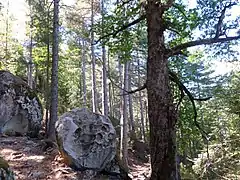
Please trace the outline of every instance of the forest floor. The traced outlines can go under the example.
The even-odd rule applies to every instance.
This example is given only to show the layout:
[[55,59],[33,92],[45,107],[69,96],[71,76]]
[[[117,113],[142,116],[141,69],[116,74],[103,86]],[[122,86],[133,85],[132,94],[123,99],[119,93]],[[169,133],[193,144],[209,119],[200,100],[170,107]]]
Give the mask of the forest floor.
[[[78,179],[80,173],[73,170],[64,164],[62,159],[57,149],[52,148],[44,149],[45,145],[45,141],[29,139],[26,137],[0,137],[0,154],[4,159],[8,161],[10,168],[14,173],[17,180],[45,180],[49,179],[54,180],[69,180]],[[129,164],[130,168],[129,177],[135,180],[143,180],[150,176],[150,163],[143,163],[136,158],[135,154],[129,151]]]

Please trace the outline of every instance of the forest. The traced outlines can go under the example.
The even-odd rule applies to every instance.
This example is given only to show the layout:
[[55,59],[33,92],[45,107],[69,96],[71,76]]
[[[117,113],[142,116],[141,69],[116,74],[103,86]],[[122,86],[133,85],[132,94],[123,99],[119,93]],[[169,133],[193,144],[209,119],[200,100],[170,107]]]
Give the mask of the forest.
[[[82,113],[86,113],[83,119],[90,116],[109,124],[105,130],[113,133],[114,139],[111,161],[116,157],[121,174],[118,179],[181,180],[179,179],[233,180],[240,179],[240,59],[239,51],[240,33],[240,1],[234,0],[86,0],[0,0],[0,142],[0,179],[115,179],[111,177],[100,178],[95,175],[109,170],[104,169],[96,170],[96,174],[83,176],[74,174],[86,170],[72,168],[72,163],[66,160],[63,140],[59,137],[63,134],[61,124],[74,122],[66,119]],[[27,109],[19,105],[20,101],[16,99],[22,93],[24,88],[28,89],[28,102],[35,98],[39,108],[40,123],[37,127],[37,138],[32,133],[11,135],[6,132],[6,117],[17,111],[10,103],[6,93],[16,91],[14,106],[25,109],[16,118],[22,123]],[[40,161],[39,168],[47,169],[33,174],[30,169],[38,166],[31,164],[24,168],[13,163],[22,163],[26,154],[25,150],[37,156],[41,151],[46,160]],[[64,159],[61,165],[55,164],[50,167],[61,168],[61,177],[52,177],[55,171],[45,168],[60,158]],[[9,85],[8,80],[14,77],[22,84]],[[90,136],[79,136],[80,142],[86,142]],[[35,128],[28,120],[28,129]],[[36,151],[34,143],[41,149]],[[111,139],[108,134],[107,141]]]

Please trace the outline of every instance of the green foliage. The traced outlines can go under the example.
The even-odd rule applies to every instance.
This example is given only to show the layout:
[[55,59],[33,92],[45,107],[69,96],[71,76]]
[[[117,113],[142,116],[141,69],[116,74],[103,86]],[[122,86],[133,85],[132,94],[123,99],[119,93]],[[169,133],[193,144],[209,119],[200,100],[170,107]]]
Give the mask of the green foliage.
[[240,143],[239,139],[240,139],[239,135],[240,134],[231,136],[222,142],[218,144],[214,144],[209,146],[208,155],[206,152],[204,153],[199,154],[195,161],[195,165],[193,167],[194,172],[198,175],[199,179],[210,179],[214,180],[221,179],[236,179],[236,180],[240,178],[240,161],[239,163],[240,155]]

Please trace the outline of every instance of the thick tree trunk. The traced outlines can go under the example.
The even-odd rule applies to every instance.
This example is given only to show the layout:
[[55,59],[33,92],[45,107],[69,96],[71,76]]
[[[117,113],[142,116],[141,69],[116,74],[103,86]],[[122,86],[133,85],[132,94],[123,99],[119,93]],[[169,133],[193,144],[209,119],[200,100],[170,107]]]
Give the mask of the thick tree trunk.
[[148,50],[147,73],[147,81],[148,103],[148,108],[150,127],[150,138],[151,160],[152,169],[151,180],[167,180],[176,179],[176,170],[175,153],[176,149],[175,142],[175,132],[176,114],[175,110],[173,106],[173,99],[170,90],[168,69],[167,65],[168,61],[165,55],[164,36],[164,22],[162,18],[164,12],[160,2],[153,1],[149,0],[146,9],[147,16],[148,34]]
[[55,125],[56,122],[58,118],[58,63],[59,55],[58,57],[59,47],[59,41],[58,37],[59,33],[59,0],[54,0],[54,11],[53,30],[53,52],[52,67],[51,86],[51,98],[50,115],[50,119],[48,132],[47,137],[52,140],[54,141],[56,140]]

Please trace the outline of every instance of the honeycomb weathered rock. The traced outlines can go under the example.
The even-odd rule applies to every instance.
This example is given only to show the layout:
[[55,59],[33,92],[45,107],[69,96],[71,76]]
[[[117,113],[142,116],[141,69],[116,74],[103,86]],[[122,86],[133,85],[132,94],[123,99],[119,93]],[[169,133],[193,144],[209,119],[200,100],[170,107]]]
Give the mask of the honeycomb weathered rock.
[[112,124],[108,118],[99,114],[93,113],[84,108],[80,109],[78,108],[64,114],[60,117],[56,124],[57,140],[59,147],[60,151],[64,158],[66,163],[70,166],[76,169],[81,170],[92,169],[90,170],[100,171],[104,169],[106,165],[112,161],[115,156],[116,152],[116,132]]

